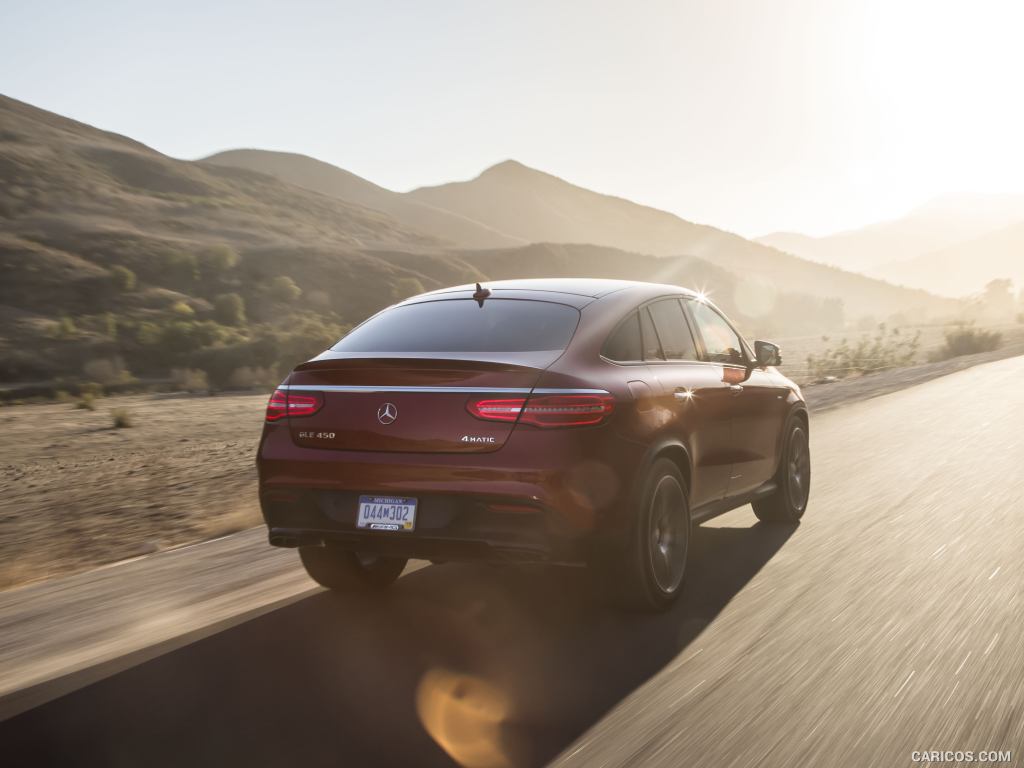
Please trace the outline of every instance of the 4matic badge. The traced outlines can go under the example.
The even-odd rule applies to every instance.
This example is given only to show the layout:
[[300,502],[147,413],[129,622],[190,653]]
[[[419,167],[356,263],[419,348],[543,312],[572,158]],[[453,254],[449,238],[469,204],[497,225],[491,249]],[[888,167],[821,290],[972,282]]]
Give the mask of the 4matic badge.
[[496,443],[496,438],[493,436],[479,436],[463,435],[460,439],[461,442],[468,443],[473,443],[492,444]]

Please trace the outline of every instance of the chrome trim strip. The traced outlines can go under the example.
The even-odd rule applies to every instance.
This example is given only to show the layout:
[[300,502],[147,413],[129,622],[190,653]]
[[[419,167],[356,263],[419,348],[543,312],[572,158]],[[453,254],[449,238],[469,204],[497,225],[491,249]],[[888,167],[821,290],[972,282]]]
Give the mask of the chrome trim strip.
[[601,389],[558,388],[538,388],[531,391],[534,394],[591,394],[610,395],[608,391]]
[[371,393],[403,392],[416,393],[434,392],[445,393],[487,393],[491,392],[517,394],[611,394],[601,389],[545,388],[474,387],[450,386],[383,386],[361,385],[280,385],[277,389],[304,391]]

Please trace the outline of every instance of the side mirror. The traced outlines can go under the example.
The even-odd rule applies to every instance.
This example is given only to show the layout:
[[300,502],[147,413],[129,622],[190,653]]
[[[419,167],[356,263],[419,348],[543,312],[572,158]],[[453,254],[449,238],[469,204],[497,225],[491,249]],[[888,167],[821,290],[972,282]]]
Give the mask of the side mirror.
[[782,360],[780,347],[772,342],[757,340],[754,344],[756,363],[759,367],[777,366],[782,364]]

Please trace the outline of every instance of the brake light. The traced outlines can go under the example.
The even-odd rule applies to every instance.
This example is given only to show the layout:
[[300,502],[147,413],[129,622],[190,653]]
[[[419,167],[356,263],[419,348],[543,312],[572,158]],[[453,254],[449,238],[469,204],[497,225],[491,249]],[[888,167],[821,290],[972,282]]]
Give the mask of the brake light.
[[614,409],[614,398],[606,394],[586,394],[582,395],[533,395],[528,398],[488,399],[471,399],[467,404],[468,412],[477,418],[492,421],[515,422],[542,427],[561,427],[595,425],[607,419]]
[[272,395],[268,403],[266,413],[266,420],[271,422],[279,420],[285,417],[300,417],[313,415],[322,408],[324,403],[323,396],[319,393],[306,393],[300,394],[287,390],[277,389]]
[[277,421],[287,415],[287,392],[284,390],[276,389],[272,395],[268,403],[266,413],[266,421]]

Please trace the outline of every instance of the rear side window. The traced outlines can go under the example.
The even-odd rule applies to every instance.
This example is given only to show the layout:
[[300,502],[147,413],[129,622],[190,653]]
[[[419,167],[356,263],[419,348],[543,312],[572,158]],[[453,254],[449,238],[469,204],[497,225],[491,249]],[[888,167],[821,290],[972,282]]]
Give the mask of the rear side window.
[[696,360],[697,356],[693,337],[679,300],[674,298],[661,300],[648,306],[660,341],[664,358],[668,360]]
[[613,331],[606,341],[602,349],[602,355],[609,360],[621,362],[638,361],[642,359],[642,349],[640,328],[638,316],[635,311]]
[[659,340],[647,308],[644,307],[639,310],[641,324],[643,351],[643,360],[665,360]]
[[403,305],[386,310],[360,325],[335,345],[332,350],[345,352],[398,353],[527,352],[564,350],[573,336],[580,317],[579,311],[567,305],[533,300],[487,299],[481,308],[473,299],[450,299]]

